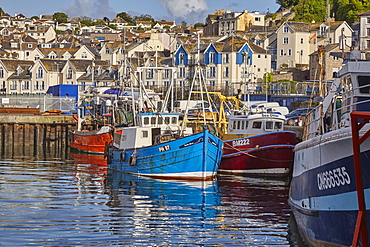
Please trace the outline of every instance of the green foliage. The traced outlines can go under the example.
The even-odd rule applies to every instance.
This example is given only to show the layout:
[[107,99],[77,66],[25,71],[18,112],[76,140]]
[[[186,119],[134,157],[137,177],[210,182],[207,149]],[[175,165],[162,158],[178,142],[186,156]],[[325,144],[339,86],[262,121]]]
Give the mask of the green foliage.
[[1,7],[0,8],[0,16],[1,16],[5,13]]
[[117,17],[121,17],[123,19],[130,25],[134,25],[134,21],[132,17],[127,13],[125,12],[120,12],[122,13],[118,13],[117,16]]
[[[327,14],[326,5],[327,7],[327,0],[277,0],[276,2],[282,6],[280,7],[287,8],[294,7],[295,14],[294,21],[305,22],[309,23],[313,20],[316,22],[322,22],[326,20]],[[355,22],[359,21],[359,14],[366,11],[370,10],[370,0],[329,0],[330,12],[330,17],[334,16],[337,21],[345,21],[351,25]],[[286,20],[282,20],[281,24],[282,23]],[[274,20],[274,15],[272,17]]]
[[87,26],[92,26],[93,25],[91,20],[81,20],[80,23],[82,27]]
[[184,28],[185,27],[187,26],[187,22],[186,21],[182,21],[181,24]]
[[194,29],[195,28],[201,27],[200,28],[204,26],[204,24],[202,23],[195,23],[194,25]]
[[309,23],[313,20],[315,20],[315,22],[321,22],[325,21],[326,17],[326,0],[300,0],[298,4],[294,7],[295,14],[294,21],[305,22]]
[[67,22],[69,17],[68,16],[67,14],[59,12],[53,14],[53,19],[58,21],[60,23],[65,23]]
[[117,25],[115,24],[110,24],[107,26],[115,30],[117,29]]
[[350,25],[357,21],[359,21],[359,17],[358,14],[366,11],[370,9],[370,5],[368,0],[361,1],[359,0],[337,0],[333,2],[333,6],[332,10],[335,14],[336,20],[347,21]]
[[281,7],[285,8],[289,8],[295,6],[299,3],[299,0],[276,0],[276,3],[280,5]]
[[31,19],[39,20],[39,16],[32,16]]
[[263,77],[263,79],[265,83],[268,82],[272,82],[273,81],[273,77],[272,73],[265,73]]

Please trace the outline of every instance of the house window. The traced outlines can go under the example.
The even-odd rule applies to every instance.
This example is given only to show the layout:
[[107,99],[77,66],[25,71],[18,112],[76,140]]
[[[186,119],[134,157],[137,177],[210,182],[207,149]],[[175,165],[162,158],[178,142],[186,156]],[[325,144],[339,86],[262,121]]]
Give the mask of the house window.
[[280,56],[284,56],[284,50],[282,48],[280,51]]
[[210,67],[210,75],[209,73],[210,77],[215,77],[216,75],[216,68],[214,67]]
[[228,64],[229,62],[229,54],[225,54],[224,60],[225,64]]
[[182,51],[179,56],[179,64],[184,65],[184,54]]
[[283,40],[283,44],[288,44],[289,42],[289,38],[288,37],[284,37]]
[[17,90],[17,81],[11,81],[10,84],[10,90]]
[[44,90],[45,90],[45,82],[43,81],[41,81],[41,88],[39,89]]
[[164,71],[163,78],[168,79],[166,78],[170,78],[169,77],[170,72],[169,74],[170,70],[169,69],[165,69]]
[[72,71],[73,73],[72,68],[68,68],[67,75],[67,79],[72,79]]
[[147,72],[147,79],[152,79],[154,77],[154,73],[153,69],[148,69]]
[[34,59],[35,61],[40,59],[40,58],[37,54]]
[[255,17],[255,22],[260,22],[261,20],[261,18],[259,17]]
[[32,44],[27,44],[28,49],[29,48],[32,48]]
[[366,40],[366,48],[369,49],[370,49],[370,40]]
[[110,54],[110,51],[108,47],[107,47],[105,51],[106,54]]
[[225,67],[225,77],[229,77],[229,67]]
[[302,37],[300,40],[301,44],[305,43],[304,42],[304,39]]
[[367,23],[370,23],[370,17],[367,17]]
[[292,49],[288,49],[287,52],[289,57],[290,56],[292,55]]
[[366,30],[367,36],[370,36],[370,28],[367,28]]
[[23,84],[22,89],[25,90],[29,90],[29,81],[24,81]]
[[0,78],[4,78],[4,71],[3,67],[0,67]]
[[82,58],[87,58],[87,53],[86,52],[82,52],[81,57]]
[[49,59],[55,59],[56,58],[55,54],[50,54],[49,57]]
[[180,78],[184,78],[185,76],[185,67],[181,67],[183,68],[179,68],[179,76]]
[[209,63],[214,63],[215,61],[215,54],[213,51],[209,53]]
[[39,67],[38,69],[36,78],[39,79],[39,78],[43,78],[43,71],[42,67]]
[[215,81],[210,81],[209,84],[209,86],[213,86],[214,88],[215,84]]
[[39,83],[40,82],[36,81],[34,86],[34,90],[39,90]]
[[289,30],[288,26],[284,26],[283,29],[283,33],[288,33],[289,31]]

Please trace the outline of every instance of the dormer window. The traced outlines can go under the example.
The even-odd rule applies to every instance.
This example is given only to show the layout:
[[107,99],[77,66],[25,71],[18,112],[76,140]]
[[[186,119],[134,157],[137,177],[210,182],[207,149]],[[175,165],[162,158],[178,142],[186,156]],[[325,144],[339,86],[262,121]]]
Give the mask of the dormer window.
[[42,78],[43,78],[43,70],[41,66],[38,68],[37,75],[37,79]]
[[179,56],[179,64],[184,65],[184,54],[182,51]]
[[209,63],[215,63],[215,54],[212,50],[209,54]]
[[110,54],[110,49],[107,47],[105,51],[106,54]]
[[82,52],[81,57],[82,58],[87,58],[87,53],[86,52]]
[[73,72],[71,67],[69,67],[67,71],[67,79],[72,79]]
[[288,33],[289,31],[289,27],[285,25],[283,28],[283,33]]

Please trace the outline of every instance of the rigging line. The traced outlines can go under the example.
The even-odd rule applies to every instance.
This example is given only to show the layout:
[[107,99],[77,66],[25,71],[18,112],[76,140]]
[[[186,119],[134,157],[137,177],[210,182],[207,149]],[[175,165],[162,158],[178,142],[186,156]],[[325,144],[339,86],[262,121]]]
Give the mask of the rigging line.
[[242,154],[250,156],[250,157],[266,161],[277,162],[291,162],[294,160],[275,160],[263,158],[260,158],[247,152],[247,151],[240,150],[234,147],[227,143],[224,143],[224,145],[226,145]]

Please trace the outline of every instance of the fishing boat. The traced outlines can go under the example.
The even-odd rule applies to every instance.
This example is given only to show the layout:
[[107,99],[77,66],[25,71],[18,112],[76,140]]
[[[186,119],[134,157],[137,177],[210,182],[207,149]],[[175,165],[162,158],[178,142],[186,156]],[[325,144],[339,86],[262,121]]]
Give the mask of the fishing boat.
[[[219,172],[250,175],[284,177],[291,173],[294,155],[293,150],[296,143],[296,136],[295,132],[289,131],[284,131],[284,126],[285,116],[279,113],[254,112],[235,96],[225,96],[218,92],[209,92],[209,94],[215,96],[213,102],[217,102],[218,108],[217,112],[209,111],[205,113],[197,113],[201,116],[197,119],[203,118],[207,120],[208,129],[219,134],[224,143],[222,159],[219,168]],[[189,118],[188,122],[193,124],[198,121],[195,117]],[[216,109],[216,105],[211,108]],[[214,120],[217,124],[212,124]],[[203,92],[195,92],[199,94]]]
[[[362,241],[361,246],[366,246],[370,244],[367,239],[369,226],[369,222],[366,222],[366,214],[369,215],[369,208],[363,207],[364,211],[360,215],[358,211],[361,205],[370,205],[370,158],[370,140],[366,139],[369,135],[370,124],[365,122],[359,123],[352,117],[355,112],[370,112],[370,61],[361,61],[354,51],[351,55],[357,60],[346,60],[338,73],[338,77],[327,87],[319,86],[328,92],[318,106],[305,117],[303,141],[297,144],[295,148],[294,165],[291,183],[289,200],[297,226],[301,234],[308,243],[313,246],[358,246],[358,234],[362,226]],[[353,140],[357,138],[357,134],[361,138],[362,142],[358,156],[353,153]],[[364,165],[360,170],[354,161],[355,157],[360,157]],[[358,189],[357,184],[362,184],[364,189]],[[356,195],[366,194],[365,198]]]
[[[207,130],[202,132],[190,135],[184,135],[179,128],[172,129],[168,129],[163,132],[161,128],[157,127],[138,125],[121,129],[121,134],[115,133],[113,143],[108,149],[108,164],[110,169],[120,172],[139,175],[152,178],[173,179],[202,180],[212,180],[216,175],[221,158],[223,142],[219,138],[212,134]],[[162,118],[160,115],[152,114],[149,121],[153,124]],[[179,114],[171,114],[169,112],[167,116],[173,121],[178,121]],[[148,117],[147,114],[141,117]]]
[[259,113],[253,114],[243,111],[232,111],[228,119],[227,131],[221,136],[224,143],[223,153],[219,171],[225,173],[233,173],[250,175],[283,177],[288,175],[291,171],[293,164],[294,155],[293,150],[296,143],[296,136],[295,132],[289,131],[284,131],[283,126],[285,118],[283,115],[275,113]]

